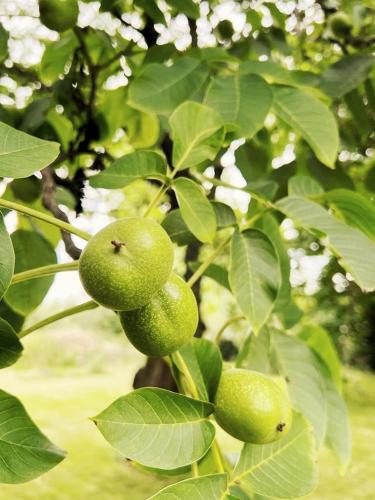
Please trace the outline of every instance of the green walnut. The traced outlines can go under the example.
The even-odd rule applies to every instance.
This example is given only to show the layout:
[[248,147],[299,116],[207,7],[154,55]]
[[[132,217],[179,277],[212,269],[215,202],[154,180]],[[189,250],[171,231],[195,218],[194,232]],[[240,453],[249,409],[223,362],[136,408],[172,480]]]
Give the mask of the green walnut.
[[77,21],[79,10],[77,0],[39,0],[40,19],[43,24],[50,29],[59,32],[63,32],[74,27]]
[[352,22],[349,16],[343,12],[337,12],[329,17],[329,26],[332,32],[336,37],[341,38],[345,38],[349,36],[352,28]]
[[169,355],[191,340],[196,330],[198,322],[198,308],[194,294],[184,280],[173,273],[163,287],[152,297],[150,302],[140,309],[129,311],[121,311],[119,315],[122,326],[130,342],[141,352],[149,356],[158,357]]
[[215,400],[215,417],[219,425],[230,435],[242,441],[257,444],[265,444],[273,442],[286,435],[290,429],[292,418],[292,412],[290,402],[284,389],[277,383],[269,377],[258,372],[242,369],[229,369],[222,373]]
[[173,263],[173,246],[167,233],[160,225],[151,219],[137,217],[121,219],[108,225],[91,238],[80,257],[79,268],[80,279],[87,293],[98,303],[103,306],[117,311],[137,309],[145,305],[151,298],[166,282],[171,272]]

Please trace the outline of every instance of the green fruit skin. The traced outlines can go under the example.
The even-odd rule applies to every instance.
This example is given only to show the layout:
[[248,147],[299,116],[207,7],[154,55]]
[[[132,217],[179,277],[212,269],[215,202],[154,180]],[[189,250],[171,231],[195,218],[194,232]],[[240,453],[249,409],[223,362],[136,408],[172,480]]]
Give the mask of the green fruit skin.
[[287,395],[283,389],[269,377],[258,372],[242,369],[230,369],[223,372],[218,388],[215,400],[215,417],[219,425],[230,435],[242,441],[257,444],[266,444],[277,440],[286,435],[290,429],[292,418],[291,406]]
[[50,29],[59,32],[63,32],[74,27],[77,21],[79,10],[77,0],[39,0],[40,19],[43,24]]
[[175,274],[172,274],[166,284],[152,298],[150,302],[140,309],[129,311],[123,311],[119,313],[121,324],[130,342],[141,352],[149,356],[158,357],[169,355],[191,340],[196,330],[198,322],[198,308],[194,294],[184,280]]
[[[166,282],[172,270],[173,260],[173,246],[167,233],[159,224],[150,219],[136,217],[121,219],[108,225],[91,238],[80,257],[79,268],[80,279],[86,291],[96,302],[105,307],[115,310],[127,310],[136,309],[146,304],[151,298]],[[121,247],[116,249],[112,241],[123,243]]]

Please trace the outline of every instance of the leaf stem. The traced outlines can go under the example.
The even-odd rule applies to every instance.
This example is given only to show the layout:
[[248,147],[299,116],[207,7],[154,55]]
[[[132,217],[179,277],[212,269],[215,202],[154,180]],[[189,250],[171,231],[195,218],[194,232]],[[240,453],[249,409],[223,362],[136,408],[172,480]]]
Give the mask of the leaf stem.
[[197,462],[195,462],[191,464],[192,476],[195,477],[199,477],[199,470]]
[[58,272],[64,272],[68,271],[77,270],[79,265],[79,260],[61,264],[54,264],[40,267],[27,270],[28,271],[21,272],[14,275],[11,283],[12,285],[18,283],[28,280],[37,278],[45,276],[49,276],[54,274]]
[[193,274],[187,282],[188,286],[193,286],[196,282],[203,274],[204,272],[215,259],[223,250],[230,241],[232,237],[231,233],[227,238],[225,238],[211,254],[207,257]]
[[238,315],[227,320],[221,327],[218,331],[215,338],[215,343],[218,344],[220,343],[222,336],[224,332],[227,328],[229,326],[233,323],[234,323],[243,319],[245,319],[245,316],[241,315]]
[[178,168],[174,167],[172,171],[170,176],[166,179],[169,181],[167,185],[164,180],[162,184],[162,185],[146,209],[143,215],[145,217],[146,217],[150,214],[152,210],[160,200],[167,191],[169,187],[169,182],[173,180],[178,171]]
[[0,207],[2,207],[22,213],[56,226],[61,229],[76,235],[83,239],[88,241],[91,236],[87,233],[77,228],[66,222],[60,220],[56,218],[43,213],[23,205],[0,198]]
[[41,321],[35,324],[30,327],[25,329],[18,333],[18,337],[22,338],[31,333],[41,328],[61,319],[72,315],[98,307],[98,304],[93,301],[89,301],[82,304],[64,310],[58,313],[48,317]]

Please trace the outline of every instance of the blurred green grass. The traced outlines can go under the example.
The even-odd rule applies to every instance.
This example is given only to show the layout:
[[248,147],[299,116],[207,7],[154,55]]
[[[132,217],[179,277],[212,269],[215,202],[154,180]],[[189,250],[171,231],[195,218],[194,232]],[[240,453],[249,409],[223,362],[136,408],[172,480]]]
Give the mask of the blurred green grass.
[[[166,479],[143,473],[125,460],[107,444],[88,417],[96,415],[115,399],[131,390],[131,384],[135,373],[142,363],[142,358],[127,343],[123,335],[117,335],[116,324],[107,324],[105,332],[85,327],[86,320],[83,314],[79,321],[64,320],[57,326],[36,333],[25,340],[25,355],[16,366],[0,371],[0,387],[20,398],[35,421],[53,442],[68,451],[67,458],[57,467],[38,479],[23,485],[0,485],[0,500],[81,500],[89,498],[93,500],[144,500],[166,484]],[[308,497],[312,500],[356,500],[373,500],[375,489],[375,455],[373,449],[375,438],[375,375],[354,370],[346,370],[346,396],[349,404],[353,433],[353,461],[346,475],[341,478],[334,458],[328,450],[323,450],[319,459],[320,481],[318,489]],[[224,449],[231,452],[239,443],[224,437]]]

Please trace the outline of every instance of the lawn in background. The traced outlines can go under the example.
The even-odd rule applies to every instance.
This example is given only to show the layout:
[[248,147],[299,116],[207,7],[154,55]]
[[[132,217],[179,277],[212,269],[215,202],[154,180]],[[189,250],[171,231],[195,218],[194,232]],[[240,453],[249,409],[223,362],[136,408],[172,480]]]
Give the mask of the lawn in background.
[[[87,500],[143,500],[165,485],[167,481],[140,471],[121,457],[107,443],[88,418],[97,414],[115,399],[131,390],[132,379],[142,360],[120,335],[93,332],[71,322],[63,322],[63,327],[58,330],[46,329],[25,340],[25,356],[16,366],[0,371],[0,387],[20,398],[34,420],[52,441],[69,452],[66,459],[58,466],[40,478],[23,485],[0,485],[0,500],[7,500]],[[375,375],[347,369],[346,392],[349,404],[353,431],[353,462],[346,476],[340,478],[335,461],[328,450],[323,450],[319,461],[320,473],[320,486],[309,498],[313,500],[373,500],[375,488],[375,455],[373,449],[375,438]],[[233,451],[233,441],[225,440],[226,451]]]

